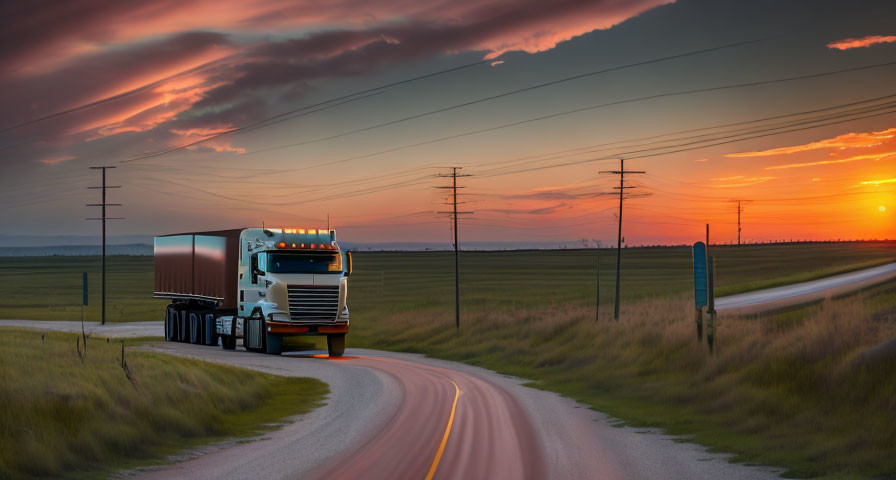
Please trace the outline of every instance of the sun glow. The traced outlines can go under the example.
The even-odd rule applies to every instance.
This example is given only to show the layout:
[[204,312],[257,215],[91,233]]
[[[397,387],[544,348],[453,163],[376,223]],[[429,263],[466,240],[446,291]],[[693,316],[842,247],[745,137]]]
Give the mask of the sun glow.
[[882,205],[878,206],[878,211],[884,213],[882,212],[886,212],[886,206]]

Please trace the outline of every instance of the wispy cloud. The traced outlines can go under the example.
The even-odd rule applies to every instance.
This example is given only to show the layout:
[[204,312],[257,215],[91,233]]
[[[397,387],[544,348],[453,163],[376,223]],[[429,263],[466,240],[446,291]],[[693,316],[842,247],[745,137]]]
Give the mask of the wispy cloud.
[[[732,188],[750,186],[766,182],[778,178],[773,176],[761,177],[756,177],[748,178],[744,176],[737,176],[733,177],[728,177],[716,179],[711,179],[722,182],[721,184],[711,185],[715,188]],[[736,183],[724,183],[734,180],[740,180]]]
[[877,44],[886,43],[892,43],[896,42],[896,36],[885,36],[876,35],[857,38],[849,38],[832,42],[827,45],[830,49],[844,50],[856,48],[866,47]]
[[879,180],[862,181],[859,185],[870,185],[877,186],[883,184],[885,184],[896,183],[896,178],[889,178],[891,179]]
[[855,133],[848,133],[831,138],[799,145],[771,149],[767,150],[748,152],[726,154],[726,156],[734,158],[747,157],[769,156],[795,153],[821,149],[831,149],[864,148],[878,146],[896,137],[896,128],[891,128],[882,131]]
[[848,163],[863,160],[879,160],[896,155],[896,152],[882,152],[884,153],[860,155],[847,158],[832,160],[823,160],[810,162],[794,163],[765,167],[765,170],[776,170],[798,168],[826,165]]

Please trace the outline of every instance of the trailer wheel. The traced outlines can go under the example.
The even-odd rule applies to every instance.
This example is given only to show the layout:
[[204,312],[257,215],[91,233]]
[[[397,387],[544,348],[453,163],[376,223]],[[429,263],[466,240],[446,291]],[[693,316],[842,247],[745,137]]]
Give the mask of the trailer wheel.
[[189,312],[186,310],[179,310],[178,321],[178,336],[177,341],[184,343],[189,342]]
[[175,336],[176,332],[176,323],[177,311],[173,305],[169,305],[166,309],[166,314],[164,323],[165,333],[165,341],[171,342],[176,340]]
[[335,358],[342,357],[344,353],[345,347],[345,333],[341,334],[335,334],[327,335],[327,344],[328,352],[329,356]]
[[201,329],[201,319],[200,314],[194,311],[190,311],[188,315],[189,321],[189,343],[194,344],[199,344],[201,341],[202,330]]

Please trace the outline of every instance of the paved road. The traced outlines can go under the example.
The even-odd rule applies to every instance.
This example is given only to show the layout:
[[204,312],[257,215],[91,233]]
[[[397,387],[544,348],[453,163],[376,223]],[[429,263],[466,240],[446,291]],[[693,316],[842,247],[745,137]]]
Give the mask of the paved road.
[[[83,322],[83,329],[88,335],[92,335],[115,338],[153,337],[164,337],[164,323],[160,322],[143,322],[109,323],[102,325],[98,322]],[[5,320],[0,320],[0,326],[32,328],[75,333],[81,333],[82,323],[74,321],[45,321],[23,320]]]
[[[139,473],[147,478],[234,479],[241,478],[418,479],[527,478],[576,479],[763,479],[778,478],[775,470],[727,463],[725,455],[707,453],[704,448],[653,431],[614,426],[617,421],[553,393],[523,387],[522,381],[479,368],[407,354],[348,348],[345,359],[329,360],[323,352],[290,353],[279,357],[186,344],[160,342],[148,348],[167,353],[282,375],[314,377],[329,383],[331,392],[326,405],[273,432],[258,441],[203,448],[184,459],[152,471]],[[161,328],[154,322],[114,326],[116,334],[144,335],[147,329]],[[0,326],[25,326],[42,329],[71,329],[65,322],[0,322]]]
[[716,311],[733,313],[753,313],[798,305],[824,299],[833,296],[848,293],[896,278],[896,263],[891,263],[880,266],[819,279],[811,281],[717,298],[715,302]]

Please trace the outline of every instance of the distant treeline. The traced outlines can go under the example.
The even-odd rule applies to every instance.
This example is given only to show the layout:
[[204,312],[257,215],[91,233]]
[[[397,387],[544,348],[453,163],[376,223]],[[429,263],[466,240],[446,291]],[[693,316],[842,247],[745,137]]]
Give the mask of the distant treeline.
[[[51,246],[29,247],[0,247],[0,257],[50,256],[96,256],[101,254],[101,246],[75,245],[77,246]],[[144,256],[153,256],[153,246],[148,244],[129,244],[127,245],[107,245],[106,250],[107,255]]]

